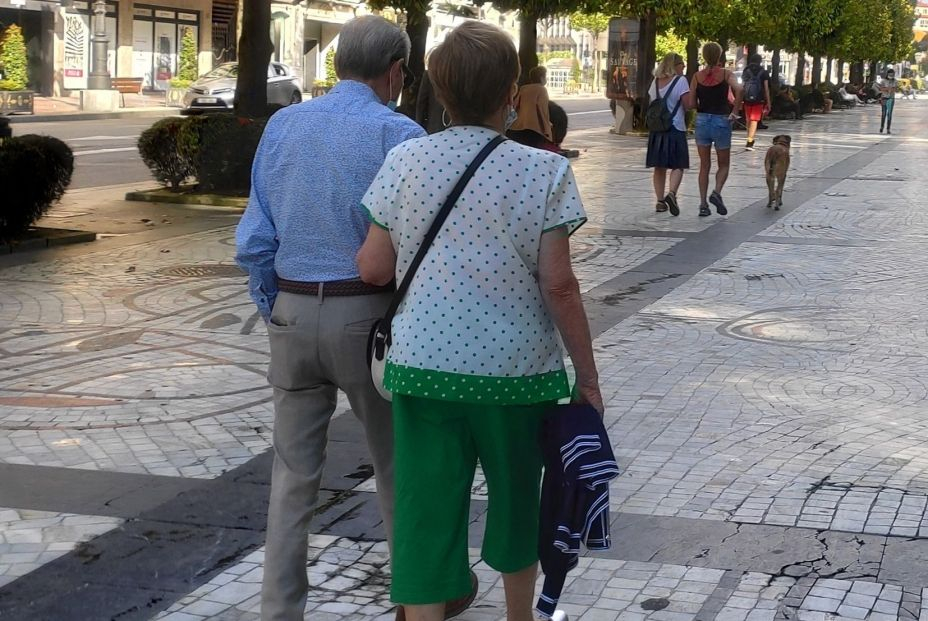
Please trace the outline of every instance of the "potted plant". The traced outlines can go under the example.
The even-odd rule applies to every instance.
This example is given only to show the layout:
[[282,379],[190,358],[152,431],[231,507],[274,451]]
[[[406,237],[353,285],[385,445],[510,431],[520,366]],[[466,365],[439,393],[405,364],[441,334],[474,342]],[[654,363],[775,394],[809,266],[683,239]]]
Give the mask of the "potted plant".
[[26,90],[28,81],[26,47],[21,28],[14,23],[6,29],[0,39],[0,66],[2,66],[2,79],[0,79],[0,114],[21,113],[32,113],[34,104],[32,91]]
[[169,87],[166,93],[166,106],[183,107],[183,99],[187,89],[198,77],[198,66],[196,41],[191,27],[185,27],[183,32],[179,57],[179,70],[177,76],[169,80]]

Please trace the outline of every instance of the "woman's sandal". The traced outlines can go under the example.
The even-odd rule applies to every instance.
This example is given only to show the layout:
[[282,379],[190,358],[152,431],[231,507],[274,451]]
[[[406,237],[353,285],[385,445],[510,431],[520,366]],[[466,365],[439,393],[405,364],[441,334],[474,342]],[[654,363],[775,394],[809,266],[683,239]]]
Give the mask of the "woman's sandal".
[[656,202],[655,209],[656,213],[662,213],[668,211],[668,205],[662,200]]

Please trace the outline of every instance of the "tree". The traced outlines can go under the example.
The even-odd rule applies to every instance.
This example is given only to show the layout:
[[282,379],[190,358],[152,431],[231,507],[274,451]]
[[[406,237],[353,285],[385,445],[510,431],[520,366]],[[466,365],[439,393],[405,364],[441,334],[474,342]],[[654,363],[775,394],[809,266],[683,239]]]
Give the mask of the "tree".
[[257,118],[267,115],[267,75],[273,44],[270,38],[271,10],[270,2],[260,1],[243,2],[242,28],[239,43],[239,57],[234,106],[237,116],[247,118]]
[[3,83],[3,90],[24,90],[27,86],[28,80],[26,46],[21,28],[17,24],[12,24],[4,31],[3,36],[0,40],[0,65],[2,65],[4,78]]
[[677,35],[672,28],[665,32],[657,34],[655,51],[658,61],[671,52],[679,55],[685,59],[687,55],[687,41]]
[[592,43],[592,48],[591,52],[593,60],[593,82],[595,90],[599,88],[600,78],[599,54],[598,49],[598,40],[601,33],[605,32],[608,28],[610,16],[602,13],[585,13],[577,11],[570,15],[569,22],[572,29],[587,32],[590,36]]
[[415,104],[421,77],[425,69],[424,57],[428,33],[429,22],[427,14],[430,8],[430,0],[367,0],[370,7],[377,10],[382,10],[389,7],[401,13],[405,31],[409,37],[411,44],[410,56],[407,65],[409,69],[416,78],[410,86],[402,90],[402,104],[400,111],[410,117],[414,116]]
[[183,34],[181,44],[179,63],[178,79],[189,82],[193,82],[199,77],[197,53],[197,46],[192,27],[183,27]]
[[530,69],[538,65],[537,48],[537,34],[538,20],[547,17],[558,15],[571,14],[577,11],[595,13],[600,6],[597,0],[497,0],[492,3],[496,9],[503,11],[519,11],[519,57],[523,79]]

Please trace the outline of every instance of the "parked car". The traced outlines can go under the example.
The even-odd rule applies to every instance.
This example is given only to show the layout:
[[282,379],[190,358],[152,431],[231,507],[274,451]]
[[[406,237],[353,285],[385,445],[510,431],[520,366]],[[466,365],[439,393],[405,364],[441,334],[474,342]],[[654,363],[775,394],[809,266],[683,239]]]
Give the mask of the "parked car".
[[[232,110],[238,71],[238,63],[223,63],[199,78],[188,87],[183,100],[183,113],[196,113],[211,110]],[[302,102],[301,84],[287,65],[274,62],[268,66],[267,95],[267,103],[284,106]]]

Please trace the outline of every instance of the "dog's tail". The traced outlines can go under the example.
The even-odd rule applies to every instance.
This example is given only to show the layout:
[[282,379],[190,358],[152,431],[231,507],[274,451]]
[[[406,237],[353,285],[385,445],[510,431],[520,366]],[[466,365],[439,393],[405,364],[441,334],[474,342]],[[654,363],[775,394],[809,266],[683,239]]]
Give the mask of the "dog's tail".
[[769,157],[766,163],[767,165],[767,172],[766,170],[767,175],[772,176],[774,175],[775,161],[775,157]]

